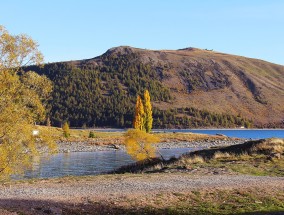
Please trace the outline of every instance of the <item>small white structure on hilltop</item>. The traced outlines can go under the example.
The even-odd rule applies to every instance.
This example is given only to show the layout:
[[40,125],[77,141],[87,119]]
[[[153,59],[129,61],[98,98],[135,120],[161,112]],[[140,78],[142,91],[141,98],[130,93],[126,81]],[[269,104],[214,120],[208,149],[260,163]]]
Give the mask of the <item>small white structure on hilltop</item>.
[[33,130],[32,133],[33,136],[38,136],[39,134],[39,130]]

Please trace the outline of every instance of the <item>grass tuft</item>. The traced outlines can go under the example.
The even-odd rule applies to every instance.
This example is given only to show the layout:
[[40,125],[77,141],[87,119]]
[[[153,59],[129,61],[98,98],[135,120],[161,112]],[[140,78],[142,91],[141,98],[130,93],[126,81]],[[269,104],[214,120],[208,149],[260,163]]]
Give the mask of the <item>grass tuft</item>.
[[180,159],[180,163],[184,164],[185,165],[192,164],[203,163],[205,162],[203,158],[204,157],[198,156],[194,156],[189,158],[183,157]]
[[270,154],[275,153],[281,153],[281,155],[284,151],[284,139],[276,138],[270,138],[254,146],[251,151],[253,152],[260,153]]
[[216,151],[218,152],[214,153],[213,159],[228,158],[232,157],[232,155],[230,153],[226,152],[222,152]]

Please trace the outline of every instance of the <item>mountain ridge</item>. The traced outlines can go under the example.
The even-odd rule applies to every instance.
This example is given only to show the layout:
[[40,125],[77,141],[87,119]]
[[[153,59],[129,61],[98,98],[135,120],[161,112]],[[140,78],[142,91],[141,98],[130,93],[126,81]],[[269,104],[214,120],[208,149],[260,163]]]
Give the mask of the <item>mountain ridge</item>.
[[[96,88],[101,90],[102,95],[110,95],[116,90],[111,88],[121,88],[120,91],[125,97],[131,97],[131,103],[134,103],[136,95],[148,87],[153,96],[153,106],[160,110],[179,109],[188,107],[220,114],[230,114],[236,116],[241,116],[254,122],[256,126],[275,124],[280,125],[284,119],[284,73],[284,66],[256,59],[222,53],[209,50],[204,50],[191,47],[177,50],[155,50],[141,49],[128,46],[120,46],[109,49],[103,55],[88,59],[48,64],[46,64],[44,71],[34,67],[35,70],[42,74],[49,76],[56,75],[56,68],[51,69],[52,65],[64,65],[69,68],[64,71],[70,71],[73,69],[96,71],[98,81],[100,86]],[[184,116],[187,114],[177,113],[176,116]],[[53,75],[49,74],[52,69]],[[64,118],[68,118],[66,113]],[[112,84],[117,87],[110,86]]]
[[134,51],[143,51],[148,52],[146,51],[153,52],[167,52],[172,53],[181,51],[201,51],[218,54],[236,57],[244,58],[250,60],[254,60],[261,61],[265,63],[273,64],[279,66],[284,66],[284,65],[273,62],[267,61],[269,60],[264,60],[260,58],[256,58],[245,56],[229,53],[227,53],[216,51],[212,49],[204,49],[193,47],[189,47],[177,49],[160,49],[162,50],[154,49],[140,48],[124,45],[120,45],[122,46],[118,46],[110,48],[102,54],[94,57],[78,60],[71,60],[55,62],[48,63],[46,64],[61,63],[72,62],[83,61],[87,61],[94,60],[105,54],[109,53],[121,52],[122,49],[126,49]]

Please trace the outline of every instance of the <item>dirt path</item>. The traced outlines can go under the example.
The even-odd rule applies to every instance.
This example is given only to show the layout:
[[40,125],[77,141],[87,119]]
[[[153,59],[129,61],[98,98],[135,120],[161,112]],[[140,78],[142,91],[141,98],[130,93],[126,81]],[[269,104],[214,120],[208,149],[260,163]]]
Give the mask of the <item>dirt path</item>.
[[12,183],[0,186],[0,208],[7,209],[19,208],[29,214],[61,214],[60,204],[88,204],[88,202],[107,201],[118,199],[141,196],[150,196],[158,193],[177,192],[188,192],[193,190],[206,189],[228,189],[263,188],[281,190],[284,192],[284,178],[278,177],[263,177],[239,175],[224,175],[198,176],[179,173],[159,173],[161,174],[123,175],[107,175],[76,178],[67,178],[44,180],[33,182]]

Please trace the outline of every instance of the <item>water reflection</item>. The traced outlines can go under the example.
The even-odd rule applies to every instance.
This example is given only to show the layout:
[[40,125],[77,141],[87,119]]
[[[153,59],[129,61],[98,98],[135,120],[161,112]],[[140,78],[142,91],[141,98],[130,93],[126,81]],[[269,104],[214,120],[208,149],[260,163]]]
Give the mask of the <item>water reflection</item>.
[[[129,155],[122,151],[101,151],[97,152],[84,152],[62,153],[57,154],[46,157],[41,157],[40,162],[35,162],[33,170],[27,171],[24,176],[24,178],[45,178],[58,177],[72,175],[76,176],[81,175],[94,175],[110,171],[118,168],[124,165],[130,164],[134,162]],[[184,153],[189,152],[192,148],[175,148],[171,149],[160,149],[160,152],[165,159],[168,159],[172,157],[177,157]]]

